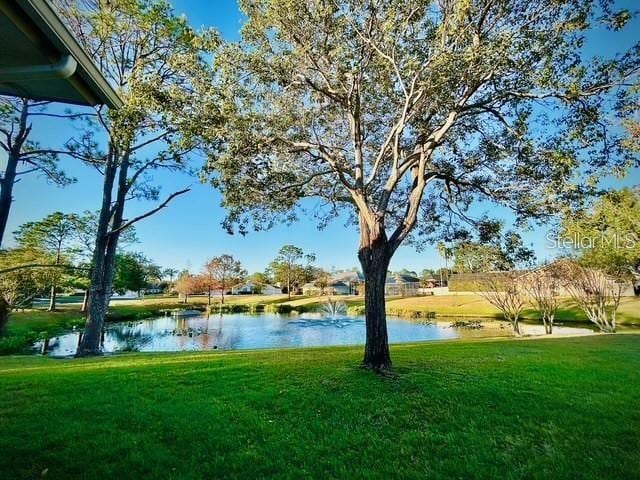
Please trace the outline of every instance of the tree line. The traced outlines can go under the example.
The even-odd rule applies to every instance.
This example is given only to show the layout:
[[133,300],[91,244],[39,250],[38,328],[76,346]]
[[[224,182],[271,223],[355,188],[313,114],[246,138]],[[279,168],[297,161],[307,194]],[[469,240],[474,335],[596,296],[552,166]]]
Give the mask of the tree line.
[[263,292],[264,288],[276,284],[280,286],[280,291],[287,294],[290,301],[292,293],[299,293],[303,284],[315,280],[319,285],[327,282],[328,274],[322,269],[313,265],[316,256],[311,253],[305,253],[302,248],[289,244],[283,246],[279,251],[276,257],[268,266],[264,272],[255,272],[251,276],[233,256],[226,254],[212,258],[205,263],[199,273],[194,274],[186,270],[181,272],[173,288],[177,292],[187,301],[189,295],[206,293],[208,297],[208,304],[211,305],[211,295],[213,291],[219,294],[221,303],[224,303],[226,294],[243,282],[249,282],[253,285],[251,293],[259,294]]

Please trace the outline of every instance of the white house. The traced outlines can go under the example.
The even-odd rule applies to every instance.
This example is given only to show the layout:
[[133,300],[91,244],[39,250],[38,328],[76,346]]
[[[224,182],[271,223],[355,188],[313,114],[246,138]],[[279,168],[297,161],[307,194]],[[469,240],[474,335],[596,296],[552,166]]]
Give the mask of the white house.
[[302,286],[303,294],[311,296],[324,294],[327,295],[356,295],[362,293],[360,292],[365,278],[358,271],[343,271],[333,273],[323,293],[321,290],[314,282],[310,282]]
[[282,293],[280,288],[272,285],[264,284],[260,284],[253,282],[246,282],[246,283],[238,285],[232,288],[232,294],[236,295],[249,294],[254,294],[258,293],[264,295],[277,295]]

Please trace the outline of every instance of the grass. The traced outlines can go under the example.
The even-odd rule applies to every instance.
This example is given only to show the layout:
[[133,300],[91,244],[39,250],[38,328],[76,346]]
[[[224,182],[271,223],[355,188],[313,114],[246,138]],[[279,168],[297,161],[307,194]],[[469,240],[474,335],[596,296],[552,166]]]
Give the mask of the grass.
[[[438,315],[445,316],[468,316],[494,318],[502,318],[500,311],[479,295],[449,295],[445,296],[434,296],[412,297],[391,300],[387,302],[387,311],[400,315],[404,312],[434,312]],[[621,324],[640,324],[640,297],[623,297],[617,315],[617,321]],[[570,322],[583,322],[588,321],[583,313],[569,298],[560,301],[560,307],[556,316],[557,321]],[[523,318],[534,319],[538,318],[537,312],[531,308],[523,310]]]
[[135,354],[80,360],[55,360],[39,357],[14,357],[0,360],[0,468],[4,479],[40,478],[43,471],[49,479],[92,478],[198,479],[203,478],[556,478],[636,478],[640,469],[640,335],[620,334],[545,340],[449,342],[395,346],[392,350],[396,376],[384,378],[357,368],[362,349],[353,347],[225,353]]

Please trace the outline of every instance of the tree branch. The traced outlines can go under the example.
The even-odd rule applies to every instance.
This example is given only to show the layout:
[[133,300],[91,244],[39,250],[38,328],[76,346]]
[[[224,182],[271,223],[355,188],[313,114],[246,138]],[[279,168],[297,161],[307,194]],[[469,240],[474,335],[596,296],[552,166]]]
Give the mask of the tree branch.
[[122,224],[119,228],[110,231],[107,235],[113,235],[121,232],[129,227],[135,223],[156,213],[167,206],[169,202],[178,196],[188,192],[192,189],[191,188],[187,188],[173,193],[168,197],[159,205],[155,208]]
[[0,274],[4,274],[19,270],[35,268],[56,268],[70,270],[89,270],[89,267],[76,267],[71,265],[57,264],[25,264],[4,269],[0,270]]

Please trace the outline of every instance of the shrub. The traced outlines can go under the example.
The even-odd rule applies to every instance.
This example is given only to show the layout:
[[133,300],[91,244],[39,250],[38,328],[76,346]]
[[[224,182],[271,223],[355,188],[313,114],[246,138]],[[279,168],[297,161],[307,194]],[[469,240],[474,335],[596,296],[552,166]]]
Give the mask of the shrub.
[[0,337],[0,355],[8,355],[13,354],[24,353],[32,342],[29,341],[29,338],[20,336],[14,336],[10,337]]
[[292,305],[286,304],[268,304],[270,305],[266,305],[264,310],[265,312],[276,313],[290,313],[293,309]]
[[249,312],[252,313],[257,313],[264,312],[265,310],[265,304],[250,304],[249,307]]
[[365,315],[365,306],[363,305],[355,305],[353,306],[349,306],[347,309],[347,314],[350,315],[356,316]]
[[490,272],[488,273],[472,273],[454,274],[449,277],[448,283],[449,291],[452,292],[477,292],[486,291],[485,280],[489,277],[496,279],[496,283],[501,284],[508,282],[508,278],[503,280],[501,277],[505,277],[505,272]]

